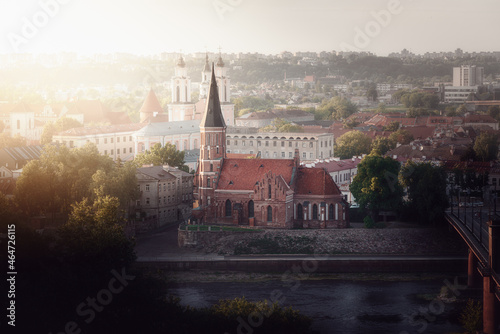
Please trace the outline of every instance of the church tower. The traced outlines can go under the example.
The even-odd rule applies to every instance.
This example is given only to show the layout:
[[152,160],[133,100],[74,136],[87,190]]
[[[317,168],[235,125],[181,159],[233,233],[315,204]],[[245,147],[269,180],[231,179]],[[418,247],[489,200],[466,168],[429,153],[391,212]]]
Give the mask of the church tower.
[[222,164],[226,154],[226,124],[223,117],[215,73],[213,65],[212,70],[206,105],[204,114],[200,124],[200,134],[201,140],[199,164],[195,178],[197,187],[197,192],[195,189],[195,199],[200,209],[204,211],[205,220],[210,220],[215,217],[215,213],[210,203],[214,200],[215,188]]
[[204,67],[201,74],[202,74],[202,79],[200,85],[200,96],[199,94],[200,99],[204,99],[207,98],[208,93],[209,89],[211,74],[211,68],[209,63],[208,52],[206,55],[206,59]]
[[191,81],[187,74],[187,68],[182,56],[180,56],[175,67],[175,74],[171,81],[172,95],[172,103],[168,105],[169,115],[169,121],[181,121],[194,119],[194,105],[191,101]]
[[234,104],[231,104],[230,79],[227,73],[227,67],[226,67],[221,54],[220,53],[215,69],[215,75],[217,79],[217,83],[219,88],[219,99],[221,103],[221,107],[224,118],[227,124],[234,125]]

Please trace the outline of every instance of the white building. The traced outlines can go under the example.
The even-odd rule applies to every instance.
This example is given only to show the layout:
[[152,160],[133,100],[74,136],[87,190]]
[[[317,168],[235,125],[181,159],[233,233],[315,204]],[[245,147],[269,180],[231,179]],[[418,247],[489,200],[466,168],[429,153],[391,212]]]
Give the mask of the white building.
[[447,103],[464,103],[468,98],[470,94],[476,94],[478,91],[478,86],[445,86],[444,97],[444,102]]
[[474,65],[464,65],[462,66],[453,68],[453,86],[478,86],[483,85],[484,71],[484,67],[477,67]]

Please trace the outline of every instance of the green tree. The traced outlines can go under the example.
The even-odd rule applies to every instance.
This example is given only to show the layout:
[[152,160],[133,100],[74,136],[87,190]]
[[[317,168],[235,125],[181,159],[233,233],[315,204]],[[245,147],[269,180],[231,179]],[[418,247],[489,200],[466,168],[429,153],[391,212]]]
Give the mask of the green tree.
[[52,142],[52,138],[55,134],[74,128],[82,127],[83,125],[78,121],[72,118],[64,117],[59,119],[54,123],[48,123],[44,126],[41,137],[41,144],[44,145]]
[[409,161],[401,168],[400,179],[402,185],[407,188],[409,205],[413,212],[419,219],[420,223],[436,225],[443,220],[445,210],[448,206],[448,198],[446,193],[447,183],[447,175],[443,168],[435,166],[430,163],[416,163]]
[[371,84],[369,88],[367,89],[366,94],[367,99],[373,102],[375,102],[376,101],[378,97],[378,93],[376,88],[376,84]]
[[156,166],[164,165],[168,164],[168,165],[176,167],[180,167],[184,165],[184,151],[177,150],[176,146],[172,144],[168,143],[163,147],[159,142],[152,147],[150,151],[146,150],[145,152],[140,154],[135,157],[134,162],[139,165],[143,165],[152,164]]
[[386,137],[378,136],[372,141],[371,148],[371,153],[375,153],[381,155],[383,155],[387,153],[387,152],[395,147],[393,142],[388,138]]
[[277,118],[272,121],[270,125],[267,126],[260,129],[259,132],[283,132],[281,133],[288,132],[303,132],[303,127],[300,126],[292,123],[284,119],[280,118]]
[[26,140],[25,138],[20,136],[21,135],[17,135],[13,137],[10,136],[5,133],[1,133],[0,136],[0,148],[17,147],[26,146]]
[[500,106],[496,105],[497,106],[490,106],[488,109],[488,115],[489,115],[495,119],[498,120],[500,119]]
[[462,313],[460,315],[459,321],[466,331],[466,333],[471,334],[477,333],[482,327],[482,304],[480,300],[476,302],[472,299],[468,299],[466,306]]
[[391,134],[388,139],[392,142],[393,147],[395,147],[397,143],[400,143],[401,145],[405,145],[410,143],[414,139],[412,134],[407,131],[408,130],[403,129],[399,129]]
[[346,133],[342,135],[337,139],[335,143],[334,150],[335,156],[339,157],[343,159],[351,158],[353,156],[358,156],[363,154],[367,154],[370,152],[371,142],[371,138],[362,132],[357,130],[353,130]]
[[486,132],[482,132],[476,139],[474,145],[474,150],[478,159],[482,161],[489,161],[497,159],[498,151],[498,137],[495,135]]
[[383,128],[384,131],[389,131],[393,132],[398,130],[400,126],[400,123],[396,121],[394,121],[390,123],[386,126],[384,127]]
[[350,186],[350,190],[360,207],[368,210],[375,221],[380,210],[396,210],[400,209],[402,203],[403,189],[398,181],[398,177],[400,166],[398,162],[389,157],[385,157],[375,154],[370,154],[363,159],[358,165],[358,173],[354,178]]
[[329,100],[323,100],[320,106],[316,109],[315,116],[316,119],[329,119],[336,120],[345,119],[358,111],[358,107],[353,103],[349,100],[345,98],[336,96]]

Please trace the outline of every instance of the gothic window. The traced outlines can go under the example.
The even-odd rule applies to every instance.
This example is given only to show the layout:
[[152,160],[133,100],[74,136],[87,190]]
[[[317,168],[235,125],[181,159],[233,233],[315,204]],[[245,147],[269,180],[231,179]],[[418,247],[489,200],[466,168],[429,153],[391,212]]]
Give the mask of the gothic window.
[[254,204],[253,200],[250,200],[248,204],[248,216],[249,218],[253,218],[254,216]]
[[303,220],[303,209],[302,204],[298,204],[297,209],[297,219],[299,220]]
[[271,186],[269,183],[268,188],[268,199],[271,199]]
[[226,200],[225,205],[225,216],[227,217],[231,217],[231,202],[228,198],[228,200]]
[[213,165],[211,162],[210,167],[210,172],[213,172]]
[[319,219],[318,218],[318,209],[317,204],[314,204],[312,210],[313,208],[313,215],[312,219],[315,220]]
[[267,222],[272,222],[272,208],[273,207],[269,206],[267,208]]
[[207,177],[207,187],[211,187],[210,182],[211,181],[210,177]]
[[333,220],[334,219],[334,215],[333,211],[334,209],[333,204],[331,204],[329,205],[328,214],[328,218],[329,220]]

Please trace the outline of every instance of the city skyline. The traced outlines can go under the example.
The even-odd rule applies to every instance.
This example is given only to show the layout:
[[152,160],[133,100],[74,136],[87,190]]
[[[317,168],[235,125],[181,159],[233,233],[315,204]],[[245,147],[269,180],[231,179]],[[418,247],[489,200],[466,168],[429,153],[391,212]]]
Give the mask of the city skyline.
[[497,51],[491,40],[490,33],[500,28],[500,22],[494,16],[500,9],[500,4],[492,0],[483,0],[478,2],[443,0],[438,3],[427,0],[416,1],[410,0],[360,0],[349,3],[344,3],[319,0],[309,2],[276,0],[267,3],[262,0],[193,0],[182,2],[151,0],[129,2],[126,6],[114,0],[103,3],[93,0],[82,3],[70,0],[29,0],[22,3],[4,4],[0,17],[0,54],[74,52],[84,55],[121,52],[143,55],[158,54],[164,52],[176,52],[191,53],[206,50],[214,52],[221,48],[224,53],[252,52],[275,54],[285,51],[364,51],[383,56],[406,49],[417,54],[428,52],[449,52],[460,48],[466,52]]

